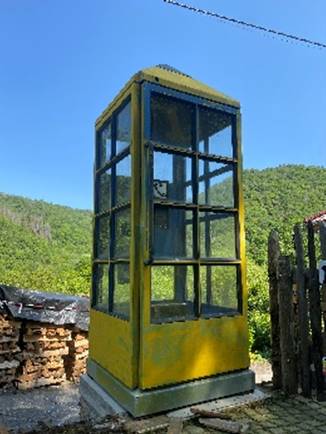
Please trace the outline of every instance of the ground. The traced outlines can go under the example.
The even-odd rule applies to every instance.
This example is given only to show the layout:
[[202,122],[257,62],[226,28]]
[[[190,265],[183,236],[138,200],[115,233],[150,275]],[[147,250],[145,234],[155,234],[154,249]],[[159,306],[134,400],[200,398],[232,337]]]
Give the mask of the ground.
[[[26,392],[5,391],[0,393],[0,434],[2,425],[12,432],[64,434],[80,434],[106,432],[120,432],[124,430],[116,420],[102,426],[91,426],[86,422],[80,420],[78,400],[79,396],[78,386],[74,385],[36,389]],[[305,399],[299,396],[288,398],[274,392],[266,401],[248,405],[235,409],[230,409],[223,412],[233,420],[249,424],[248,434],[287,434],[294,433],[311,434],[326,433],[326,403]],[[186,434],[203,434],[207,432],[217,433],[220,432],[201,426],[198,419],[185,420],[182,432]],[[267,381],[270,377],[270,370],[267,364],[254,367],[257,371],[257,377],[259,381]],[[265,386],[265,391],[271,392],[270,386]],[[161,432],[167,431],[164,428]]]

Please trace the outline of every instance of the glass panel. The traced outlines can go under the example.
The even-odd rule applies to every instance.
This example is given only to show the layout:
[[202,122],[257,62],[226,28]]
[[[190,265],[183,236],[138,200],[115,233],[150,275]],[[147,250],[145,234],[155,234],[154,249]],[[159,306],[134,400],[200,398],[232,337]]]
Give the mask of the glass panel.
[[192,158],[185,157],[178,155],[159,152],[154,151],[153,193],[154,199],[161,200],[166,200],[180,202],[184,203],[193,201],[191,178],[192,168]]
[[124,158],[116,164],[116,205],[130,201],[131,193],[131,158],[130,154]]
[[116,154],[117,154],[130,145],[131,131],[131,106],[129,102],[121,111],[117,116],[117,126],[116,149]]
[[230,258],[236,258],[235,218],[233,214],[208,212],[200,212],[200,245],[201,257]]
[[164,144],[184,148],[191,148],[192,142],[192,130],[194,107],[193,105],[180,100],[154,93],[151,97],[151,140]]
[[110,202],[111,192],[111,169],[110,169],[105,172],[99,176],[98,183],[98,197],[97,212],[100,213],[109,210],[111,206]]
[[194,284],[193,267],[189,266],[156,266],[151,268],[151,314],[152,322],[164,322],[178,320],[191,319],[194,315]]
[[98,160],[99,168],[103,166],[106,162],[110,160],[112,153],[111,129],[111,123],[109,123],[102,131],[100,134],[99,149],[99,155]]
[[96,239],[96,258],[99,259],[108,259],[109,257],[109,239],[110,221],[110,217],[108,216],[102,216],[102,217],[96,219],[97,230],[96,231],[97,238]]
[[199,110],[199,151],[212,154],[229,157],[233,157],[232,125],[232,115],[211,109],[200,107]]
[[155,206],[154,211],[154,238],[153,253],[155,258],[171,258],[176,259],[188,257],[189,258],[193,256],[193,212],[169,207]]
[[128,263],[118,263],[110,266],[114,267],[114,285],[113,308],[113,312],[122,316],[129,319],[130,297],[130,290],[129,267]]
[[213,206],[234,207],[233,171],[233,164],[223,164],[201,159],[199,161],[199,204],[205,204]]
[[230,313],[235,313],[239,311],[238,294],[238,270],[236,266],[201,266],[200,269],[201,304],[201,310],[202,314],[217,314],[224,315]]
[[129,257],[131,234],[131,215],[130,208],[120,211],[115,213],[114,217],[115,223],[115,239],[114,258],[127,258]]
[[108,311],[108,293],[109,289],[108,278],[108,264],[96,264],[95,267],[95,277],[93,290],[95,295],[94,306],[99,309],[106,312]]

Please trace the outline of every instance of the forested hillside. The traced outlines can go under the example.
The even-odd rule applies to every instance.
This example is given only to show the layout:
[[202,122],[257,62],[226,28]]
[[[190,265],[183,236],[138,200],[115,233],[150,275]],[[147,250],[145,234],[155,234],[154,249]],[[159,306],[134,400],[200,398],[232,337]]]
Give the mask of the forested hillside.
[[50,204],[43,201],[37,201],[15,196],[0,194],[0,282],[24,287],[54,291],[61,291],[71,293],[87,293],[89,288],[90,274],[91,228],[92,215],[90,211],[77,210],[66,207]]
[[[24,287],[77,294],[87,294],[90,286],[91,230],[92,224],[92,215],[90,211],[84,211],[19,197],[0,194],[0,282]],[[248,263],[248,279],[250,295],[249,304],[251,311],[250,320],[253,349],[262,350],[268,343],[268,298],[266,268],[266,255],[268,234],[273,227],[279,230],[284,250],[290,251],[292,244],[292,228],[294,223],[303,221],[305,217],[326,208],[326,168],[288,165],[262,170],[248,170],[244,172],[244,191],[246,214],[246,228]]]

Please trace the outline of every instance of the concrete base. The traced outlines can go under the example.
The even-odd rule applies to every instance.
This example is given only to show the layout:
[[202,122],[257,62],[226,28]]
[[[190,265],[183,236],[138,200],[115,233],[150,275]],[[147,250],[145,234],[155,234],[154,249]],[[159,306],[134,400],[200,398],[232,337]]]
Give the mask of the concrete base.
[[103,389],[93,380],[86,374],[80,377],[80,384],[81,408],[87,418],[92,419],[101,419],[107,416],[118,415],[122,416],[127,414],[127,411],[122,407]]
[[129,389],[113,377],[94,361],[90,360],[88,364],[88,375],[82,376],[80,388],[82,399],[100,416],[116,414],[122,414],[128,412],[135,417],[143,416],[158,413],[220,398],[253,391],[255,387],[254,373],[249,370],[240,371],[176,385],[143,391],[138,389],[132,390]]

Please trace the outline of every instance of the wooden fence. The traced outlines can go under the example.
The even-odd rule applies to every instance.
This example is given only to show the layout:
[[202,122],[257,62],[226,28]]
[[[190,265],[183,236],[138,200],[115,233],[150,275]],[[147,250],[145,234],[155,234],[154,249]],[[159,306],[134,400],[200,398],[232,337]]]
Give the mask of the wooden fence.
[[273,383],[274,388],[281,389],[287,394],[295,394],[300,392],[306,397],[311,397],[315,389],[318,400],[325,400],[325,388],[322,361],[326,354],[326,282],[320,284],[319,279],[318,260],[322,259],[326,260],[326,222],[314,225],[310,222],[303,226],[295,225],[293,233],[293,255],[287,256],[281,254],[279,243],[279,238],[276,231],[271,232],[268,244],[268,265],[270,300],[272,354]]

